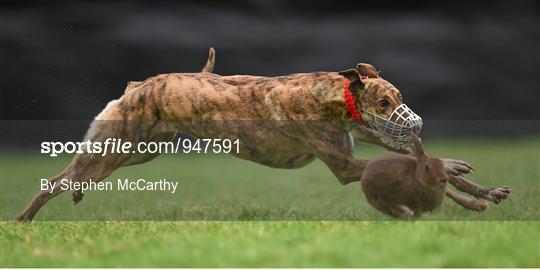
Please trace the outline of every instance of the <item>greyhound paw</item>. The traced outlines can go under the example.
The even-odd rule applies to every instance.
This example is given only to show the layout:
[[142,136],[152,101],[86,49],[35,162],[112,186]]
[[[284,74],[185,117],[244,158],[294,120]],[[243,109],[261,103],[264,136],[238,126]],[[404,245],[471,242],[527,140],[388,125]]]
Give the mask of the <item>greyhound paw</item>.
[[473,173],[474,169],[471,165],[466,162],[461,160],[447,159],[442,159],[446,172],[453,175],[457,175]]
[[511,192],[511,188],[510,190],[509,187],[502,187],[498,188],[491,188],[481,193],[484,195],[483,198],[496,204],[500,203],[500,202],[508,197]]
[[81,191],[75,190],[77,191],[73,191],[72,196],[73,196],[73,200],[74,204],[77,204],[78,203],[83,199],[84,195]]
[[19,222],[24,223],[32,221],[32,218],[25,214],[20,214],[22,215],[18,215],[15,219],[15,221]]

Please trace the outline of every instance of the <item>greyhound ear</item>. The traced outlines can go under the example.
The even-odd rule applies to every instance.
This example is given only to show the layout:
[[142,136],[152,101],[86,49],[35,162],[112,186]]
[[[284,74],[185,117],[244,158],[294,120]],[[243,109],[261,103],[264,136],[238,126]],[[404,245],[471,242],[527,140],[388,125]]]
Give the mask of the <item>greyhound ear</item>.
[[420,139],[416,134],[412,134],[412,143],[411,147],[415,156],[419,159],[423,158],[425,155],[422,144],[420,141]]
[[357,68],[364,74],[369,78],[375,78],[379,77],[378,72],[373,65],[364,63],[359,63],[358,65],[357,63]]
[[364,89],[364,83],[363,83],[360,75],[356,69],[350,69],[339,72],[339,74],[345,77],[350,83],[349,90],[350,88],[351,92],[356,92],[361,90]]

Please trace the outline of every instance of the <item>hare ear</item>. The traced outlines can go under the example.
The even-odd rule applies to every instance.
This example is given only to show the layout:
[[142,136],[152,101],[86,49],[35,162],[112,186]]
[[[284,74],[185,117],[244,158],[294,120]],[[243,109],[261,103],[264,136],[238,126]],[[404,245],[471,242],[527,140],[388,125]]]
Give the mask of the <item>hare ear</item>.
[[343,76],[348,80],[350,81],[350,85],[349,88],[352,92],[356,92],[361,90],[364,89],[364,83],[363,83],[360,75],[356,69],[347,69],[349,70],[340,71],[339,74]]
[[412,134],[412,143],[411,147],[415,156],[419,159],[425,157],[425,155],[422,144],[420,141],[420,139],[416,134]]
[[357,68],[364,74],[369,78],[375,78],[379,77],[378,72],[373,65],[365,63],[359,63],[358,65],[357,63]]

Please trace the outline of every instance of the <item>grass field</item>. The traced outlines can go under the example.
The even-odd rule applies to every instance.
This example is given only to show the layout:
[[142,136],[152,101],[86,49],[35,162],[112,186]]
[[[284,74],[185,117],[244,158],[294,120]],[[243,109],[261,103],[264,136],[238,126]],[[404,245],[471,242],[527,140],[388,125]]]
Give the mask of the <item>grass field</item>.
[[[48,203],[37,216],[38,223],[17,224],[10,221],[39,188],[37,179],[54,175],[66,165],[68,157],[53,159],[26,153],[2,153],[1,183],[0,266],[288,266],[493,266],[540,266],[540,146],[540,138],[512,139],[426,141],[426,150],[431,154],[463,159],[472,163],[478,169],[470,179],[489,186],[509,185],[513,189],[510,199],[481,213],[466,211],[448,200],[436,211],[415,222],[390,220],[372,208],[364,201],[359,182],[342,187],[320,161],[298,170],[276,170],[226,156],[163,156],[148,164],[120,169],[109,178],[165,178],[179,181],[179,191],[175,194],[163,192],[123,192],[115,191],[89,192],[81,204],[74,206],[71,202],[71,195],[66,193]],[[360,144],[357,153],[360,158],[372,157],[382,153],[380,149]],[[165,220],[161,221],[129,221],[125,220]]]

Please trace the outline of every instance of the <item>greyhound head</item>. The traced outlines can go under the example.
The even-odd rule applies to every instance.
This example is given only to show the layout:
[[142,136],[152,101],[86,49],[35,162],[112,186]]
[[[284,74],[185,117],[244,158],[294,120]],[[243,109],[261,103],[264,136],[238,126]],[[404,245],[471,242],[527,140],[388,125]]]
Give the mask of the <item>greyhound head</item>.
[[355,97],[355,102],[360,114],[366,123],[366,127],[355,127],[358,128],[368,128],[372,134],[378,137],[380,143],[386,147],[393,150],[398,150],[403,149],[410,145],[413,133],[419,135],[422,125],[422,119],[403,103],[402,96],[399,90],[393,85],[379,76],[378,72],[372,65],[362,63],[357,65],[358,70],[354,69],[346,70],[338,73],[348,79],[350,83],[349,89]]

